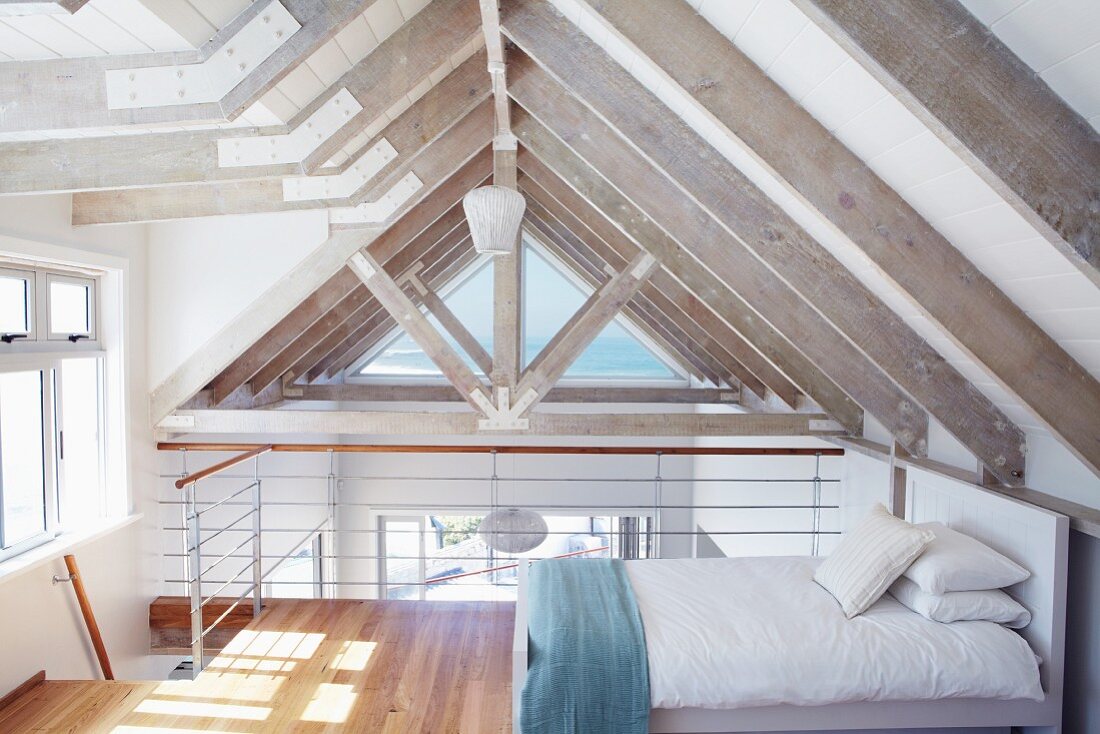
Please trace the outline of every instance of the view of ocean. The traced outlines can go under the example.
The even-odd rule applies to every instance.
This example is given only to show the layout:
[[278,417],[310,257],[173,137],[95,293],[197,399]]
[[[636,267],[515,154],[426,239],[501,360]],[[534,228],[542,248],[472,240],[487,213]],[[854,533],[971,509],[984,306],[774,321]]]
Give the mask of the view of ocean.
[[[621,377],[639,379],[671,379],[676,376],[641,344],[630,336],[600,335],[565,373],[568,378],[600,378]],[[360,373],[365,376],[424,375],[440,375],[439,370],[410,337],[404,335],[368,364]],[[525,345],[528,362],[549,342],[549,337],[528,337]],[[478,373],[477,367],[453,341],[452,346],[464,357],[466,362]],[[479,342],[492,354],[492,338],[480,337]]]

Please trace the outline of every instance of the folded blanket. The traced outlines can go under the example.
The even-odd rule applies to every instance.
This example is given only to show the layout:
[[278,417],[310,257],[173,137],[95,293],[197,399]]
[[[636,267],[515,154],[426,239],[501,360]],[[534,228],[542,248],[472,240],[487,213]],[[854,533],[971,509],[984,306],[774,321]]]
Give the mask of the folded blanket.
[[531,568],[528,597],[529,619],[528,673],[522,695],[521,734],[645,734],[648,730],[650,699],[646,648],[640,613],[621,559],[559,559],[536,562]]

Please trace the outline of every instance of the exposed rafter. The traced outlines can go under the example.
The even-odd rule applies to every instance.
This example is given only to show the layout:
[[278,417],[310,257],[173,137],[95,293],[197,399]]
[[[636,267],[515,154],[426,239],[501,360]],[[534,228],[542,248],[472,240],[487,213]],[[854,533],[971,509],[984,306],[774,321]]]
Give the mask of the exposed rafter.
[[[5,176],[0,177],[0,194],[151,187],[178,184],[209,184],[232,181],[278,180],[284,177],[301,177],[305,172],[300,160],[260,165],[227,165],[236,146],[282,140],[293,132],[287,125],[270,128],[241,128],[66,139],[0,143],[0,160],[4,161]],[[490,86],[484,72],[485,54],[478,51],[446,76],[338,167],[325,169],[325,179],[331,176],[356,176],[355,165],[369,151],[383,144],[396,152],[364,185],[351,190],[349,205],[381,197],[387,177],[459,121],[490,94]],[[388,101],[392,107],[407,95],[407,89]],[[375,121],[354,130],[359,136]],[[294,136],[306,131],[295,129]]]
[[[762,399],[766,397],[764,381],[753,370],[757,370],[768,378],[771,389],[793,408],[797,403],[798,390],[790,381],[765,362],[761,356],[715,316],[686,288],[664,270],[659,270],[643,289],[643,294],[652,301],[666,299],[683,314],[686,322],[697,326],[704,336],[695,340],[701,348],[723,364],[736,379]],[[564,238],[572,237],[600,250],[605,260],[617,258],[612,267],[620,267],[641,248],[603,218],[588,202],[581,200],[575,202],[576,211],[571,211],[526,174],[521,178],[521,186],[529,198],[529,208],[546,226]],[[753,368],[744,363],[748,359]]]
[[357,204],[353,197],[327,198],[288,198],[289,183],[283,179],[274,178],[207,184],[124,189],[74,193],[72,224],[81,225],[150,221],[219,215],[329,208],[363,213],[363,221],[380,223],[387,220],[404,199],[421,186],[428,186],[451,173],[458,164],[468,159],[490,142],[491,105],[485,100],[439,136],[405,158],[383,178],[386,188],[376,201]]
[[615,188],[542,126],[529,117],[523,117],[521,135],[525,144],[519,159],[524,171],[574,212],[584,212],[586,203],[660,260],[664,268],[700,298],[707,306],[835,419],[857,436],[863,431],[862,409],[816,366],[772,327],[760,319],[713,273],[705,267]]
[[[445,376],[474,408],[479,408],[488,397],[481,382],[456,351],[443,337],[379,262],[365,252],[359,251],[349,258],[348,265],[367,286],[382,305],[439,368]],[[479,394],[483,400],[476,399]]]
[[914,0],[866,4],[857,0],[793,0],[807,14],[973,168],[1091,280],[1100,286],[1100,135],[1056,95],[1041,78],[955,0]]
[[[604,0],[592,7],[696,100],[875,262],[922,310],[943,327],[1024,404],[1030,406],[1081,459],[1100,472],[1100,447],[1088,434],[1100,410],[1100,384],[903,199],[723,35],[683,2],[653,2],[641,14],[629,0]],[[905,27],[918,15],[941,24],[939,30],[967,28],[968,32],[949,42],[969,49],[968,59],[979,55],[986,65],[1008,52],[977,31],[974,19],[960,19],[956,3],[859,3],[857,7],[824,1],[822,8],[833,9],[865,33]],[[888,38],[874,35],[873,46],[888,46],[891,52],[916,41],[914,36],[892,32]],[[1091,130],[1087,133],[1097,157],[1090,173],[1094,186],[1100,186],[1100,146]],[[1016,175],[1031,176],[1034,152],[1050,152],[1045,146],[1027,145],[1028,165],[1013,170]],[[1002,136],[1018,134],[1016,107],[997,129]],[[952,83],[970,85],[980,78],[969,66]],[[1060,104],[1047,89],[1040,104],[1043,110],[1057,110]],[[977,110],[967,107],[959,124],[969,131]],[[1007,98],[999,95],[980,95],[983,105],[1001,105]],[[1029,74],[1025,91],[1033,92],[1043,84]],[[1086,123],[1062,128],[1079,137]],[[935,53],[950,54],[937,39]],[[933,92],[923,74],[918,83]],[[935,85],[936,94],[945,93],[944,85]],[[756,100],[752,106],[741,103],[742,99]],[[680,32],[668,35],[671,26]]]
[[[375,0],[347,0],[328,2],[309,0],[281,0],[273,4],[262,0],[251,5],[196,52],[145,54],[4,63],[0,69],[0,100],[4,100],[5,114],[0,117],[0,132],[10,132],[109,127],[114,125],[233,120],[294,68],[372,4]],[[112,108],[108,85],[109,73],[139,76],[153,68],[165,68],[169,71],[151,78],[148,87],[152,95],[181,69],[188,80],[188,66],[216,60],[232,87],[215,99],[190,102],[186,83],[176,89],[185,93],[173,103],[139,107],[139,99],[126,100],[126,106]],[[249,60],[239,51],[231,62],[239,36],[252,21],[259,57]],[[293,20],[269,47],[265,23],[275,15]],[[196,78],[190,92],[197,95],[203,86]],[[209,73],[190,70],[193,76]]]
[[[695,218],[694,229],[714,242],[726,232],[731,246],[721,256],[727,260],[736,252],[743,252],[736,267],[741,278],[754,272],[749,288],[779,277],[827,319],[960,440],[966,443],[1005,483],[1021,484],[1024,470],[1024,434],[992,402],[969,384],[956,370],[737,169],[574,26],[546,6],[523,0],[509,5],[504,18],[506,34],[554,72],[559,79],[614,125],[616,131],[660,164],[662,173],[688,190],[703,219]],[[548,73],[534,69],[530,58],[513,61],[513,68],[528,81],[540,76],[553,85]],[[913,438],[904,430],[896,435],[902,444],[914,451]],[[583,138],[575,128],[566,133],[572,141]],[[600,170],[612,168],[605,150]],[[761,300],[758,296],[748,299],[757,308]],[[551,87],[550,93],[562,98],[562,92]],[[723,271],[723,278],[732,284],[735,280]],[[791,307],[784,307],[784,317],[790,318]],[[714,256],[704,259],[714,269]],[[901,405],[886,406],[896,414]]]

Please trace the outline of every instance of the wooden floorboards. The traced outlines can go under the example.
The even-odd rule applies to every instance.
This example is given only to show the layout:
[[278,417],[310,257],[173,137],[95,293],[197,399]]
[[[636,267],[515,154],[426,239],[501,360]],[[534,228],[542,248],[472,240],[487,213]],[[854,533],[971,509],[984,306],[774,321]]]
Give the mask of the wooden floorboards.
[[511,730],[511,644],[515,605],[498,602],[434,602],[273,600],[258,619],[236,637],[195,681],[137,682],[43,681],[0,712],[0,732],[62,732],[136,734],[206,731],[252,733],[267,732],[507,732]]

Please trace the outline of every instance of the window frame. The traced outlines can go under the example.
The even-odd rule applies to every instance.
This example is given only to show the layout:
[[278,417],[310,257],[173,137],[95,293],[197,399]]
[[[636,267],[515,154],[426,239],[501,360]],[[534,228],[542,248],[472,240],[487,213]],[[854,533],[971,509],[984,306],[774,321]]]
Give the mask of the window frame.
[[0,374],[23,372],[40,372],[42,381],[42,416],[44,527],[43,531],[10,546],[3,548],[3,477],[0,473],[0,563],[53,540],[60,534],[59,510],[60,484],[63,472],[58,462],[59,450],[58,439],[60,423],[56,397],[57,375],[61,369],[60,360],[49,359],[25,364],[0,364]]
[[[669,371],[670,377],[570,376],[564,375],[556,384],[573,387],[606,387],[611,386],[634,387],[679,388],[690,386],[692,378],[676,360],[627,319],[622,313],[617,313],[612,322],[640,344],[657,361]],[[405,331],[399,324],[342,371],[343,381],[347,384],[388,385],[441,385],[450,383],[445,375],[361,374],[363,370],[396,342],[405,336]],[[527,247],[573,285],[587,299],[591,289],[557,257],[524,230],[519,251],[525,253]],[[473,262],[462,275],[455,278],[439,291],[439,297],[444,300],[492,263],[490,258]],[[526,319],[521,317],[520,331],[521,352],[526,348]],[[524,253],[521,264],[522,270],[521,281],[526,285],[528,260]],[[479,375],[479,370],[473,369],[483,383],[488,384],[488,376]],[[528,363],[527,354],[521,354],[522,366]],[[426,316],[431,316],[421,305],[419,310]]]
[[[12,265],[0,263],[0,277],[20,279],[26,283],[26,322],[27,330],[22,332],[5,332],[3,336],[11,335],[17,337],[18,341],[27,342],[37,341],[37,319],[38,311],[36,281],[38,277],[34,268],[22,268]],[[17,340],[13,340],[10,344],[15,344]]]
[[[77,275],[50,270],[39,270],[36,274],[39,280],[40,318],[44,323],[40,325],[40,333],[45,334],[44,341],[55,342],[67,341],[74,343],[72,336],[78,337],[78,341],[85,341],[93,343],[97,341],[97,299],[96,278],[84,275]],[[53,283],[69,284],[85,287],[88,291],[88,330],[84,332],[63,332],[54,330],[52,322],[52,287]]]
[[[0,275],[21,278],[28,283],[28,320],[29,330],[24,337],[13,331],[18,336],[9,343],[0,342],[0,356],[9,354],[101,350],[100,335],[100,298],[102,274],[82,269],[67,269],[60,267],[44,267],[18,261],[0,261]],[[79,285],[88,288],[88,331],[84,333],[56,332],[52,329],[51,298],[51,284],[56,282]],[[72,336],[78,337],[74,342]]]
[[46,483],[44,494],[45,506],[45,530],[32,537],[6,548],[2,547],[3,497],[3,477],[0,473],[0,563],[53,540],[72,527],[71,523],[66,524],[63,505],[70,489],[65,483],[64,430],[64,400],[62,396],[62,376],[65,360],[95,359],[97,390],[97,423],[99,465],[95,503],[98,507],[99,519],[108,516],[107,479],[106,392],[105,353],[82,351],[78,353],[59,355],[30,354],[0,363],[0,374],[20,372],[40,372],[43,376],[43,414],[42,418],[44,474]]

